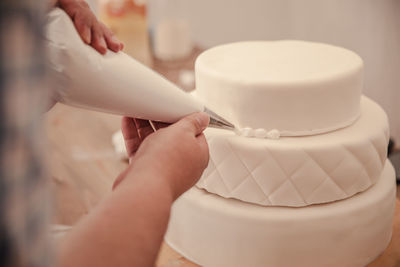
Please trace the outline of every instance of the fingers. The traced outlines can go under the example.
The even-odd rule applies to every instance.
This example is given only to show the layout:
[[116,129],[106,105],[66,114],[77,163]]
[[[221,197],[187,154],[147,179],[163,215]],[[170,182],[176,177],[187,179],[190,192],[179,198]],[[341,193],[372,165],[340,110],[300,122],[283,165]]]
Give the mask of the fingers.
[[130,139],[139,138],[137,130],[136,125],[133,118],[127,117],[123,117],[122,120],[121,127],[123,135],[125,140]]
[[129,168],[128,168],[124,170],[117,178],[114,182],[112,186],[112,190],[116,190],[114,189],[124,180],[126,176],[129,171]]
[[148,120],[136,119],[134,119],[135,123],[138,133],[140,140],[142,141],[149,135],[154,132],[154,131],[150,124]]
[[209,160],[209,149],[207,141],[205,135],[202,133],[195,138],[197,139],[200,149],[201,153],[207,156],[204,159],[204,168],[206,168],[208,164]]
[[96,25],[92,27],[92,32],[91,30],[92,35],[92,39],[91,46],[96,49],[99,53],[104,54],[107,52],[107,45],[103,35],[100,27],[98,26],[100,25]]
[[141,140],[138,133],[134,119],[127,117],[123,117],[121,127],[124,138],[126,150],[129,158],[133,156],[136,152],[141,144]]
[[196,137],[197,140],[200,147],[203,152],[207,152],[208,155],[208,149],[209,151],[207,141],[205,135],[202,133]]
[[[123,117],[121,126],[127,152],[129,158],[133,157],[139,148],[140,145],[145,138],[149,135],[154,132],[154,131],[149,122],[149,121],[145,120],[127,117]],[[166,124],[162,123],[157,123],[157,127],[162,127]]]
[[74,21],[75,27],[81,38],[85,43],[90,45],[100,53],[104,55],[107,51],[107,49],[117,52],[123,49],[124,45],[114,35],[110,29],[105,26],[105,25],[98,21],[96,17],[90,9],[87,3],[83,1],[75,2],[60,2],[60,5]]
[[203,132],[208,125],[210,119],[209,117],[206,113],[200,112],[196,113],[194,113],[182,119],[173,125],[175,127],[183,128],[191,132],[196,136],[197,136]]
[[118,52],[118,51],[122,50],[123,46],[122,42],[118,40],[118,38],[114,35],[110,29],[105,26],[106,25],[101,24],[101,27],[103,31],[105,40],[107,44],[107,47],[114,52]]
[[75,26],[79,34],[82,39],[86,44],[90,44],[91,42],[91,22],[87,19],[86,19],[81,16],[76,16],[74,20]]
[[71,1],[60,1],[59,2],[60,7],[64,9],[64,10],[71,18],[74,22],[76,29],[83,41],[87,44],[91,44],[92,40],[92,27],[96,21],[96,19],[90,9],[89,5],[84,1],[77,2]]
[[172,124],[160,122],[154,122],[153,120],[153,123],[155,127],[156,131],[157,130],[168,127],[168,126]]

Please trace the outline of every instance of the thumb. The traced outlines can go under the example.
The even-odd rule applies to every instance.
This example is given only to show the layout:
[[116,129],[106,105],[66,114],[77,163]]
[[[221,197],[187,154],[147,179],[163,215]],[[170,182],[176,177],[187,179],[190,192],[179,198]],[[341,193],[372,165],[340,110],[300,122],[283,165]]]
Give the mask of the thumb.
[[182,119],[173,125],[172,124],[173,127],[182,128],[193,133],[196,136],[202,133],[208,125],[210,120],[209,116],[206,113],[202,112],[197,112],[199,113],[194,113],[187,116]]

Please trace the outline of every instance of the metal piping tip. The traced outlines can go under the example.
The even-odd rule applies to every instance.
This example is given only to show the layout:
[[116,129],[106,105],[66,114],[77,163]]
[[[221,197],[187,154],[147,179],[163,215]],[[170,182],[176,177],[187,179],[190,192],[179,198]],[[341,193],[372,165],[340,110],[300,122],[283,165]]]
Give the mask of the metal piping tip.
[[204,112],[208,114],[210,117],[210,121],[209,126],[212,127],[226,129],[231,130],[235,130],[236,128],[234,125],[220,116],[206,107],[204,110]]

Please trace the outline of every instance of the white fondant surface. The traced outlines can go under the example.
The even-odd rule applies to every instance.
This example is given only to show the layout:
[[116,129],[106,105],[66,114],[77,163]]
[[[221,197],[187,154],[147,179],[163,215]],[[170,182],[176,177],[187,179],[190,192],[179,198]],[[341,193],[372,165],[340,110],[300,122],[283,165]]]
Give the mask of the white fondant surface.
[[296,41],[254,41],[228,44],[215,47],[204,52],[197,58],[195,66],[197,94],[209,108],[241,128],[248,127],[255,129],[260,128],[267,130],[277,129],[282,136],[294,136],[315,134],[333,130],[344,127],[352,123],[359,116],[359,105],[363,81],[363,63],[360,57],[349,50],[324,44]]
[[343,199],[353,195],[368,188],[376,182],[381,173],[386,157],[389,134],[387,116],[380,106],[364,96],[361,102],[361,117],[352,125],[339,130],[314,136],[294,137],[282,137],[276,140],[249,138],[237,135],[231,131],[211,128],[205,131],[210,151],[210,161],[197,186],[224,197],[240,199],[247,202],[270,206],[304,206],[317,203],[323,203]]
[[376,258],[387,246],[391,238],[392,222],[395,205],[395,171],[388,160],[378,183],[369,189],[348,199],[327,204],[314,205],[302,208],[278,207],[265,207],[254,205],[231,199],[226,199],[197,188],[193,188],[184,194],[174,203],[166,237],[166,241],[182,255],[203,266],[212,267],[241,267],[245,266],[260,267],[270,266],[279,267],[322,267],[359,267],[364,266]]

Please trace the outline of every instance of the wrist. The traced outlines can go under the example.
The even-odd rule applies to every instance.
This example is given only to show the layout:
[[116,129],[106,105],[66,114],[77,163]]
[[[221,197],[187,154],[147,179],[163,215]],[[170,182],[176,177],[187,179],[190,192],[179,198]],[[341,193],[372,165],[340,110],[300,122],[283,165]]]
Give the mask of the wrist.
[[176,198],[176,195],[170,182],[167,172],[160,171],[154,168],[135,162],[129,166],[125,173],[122,181],[116,186],[114,191],[121,191],[125,190],[132,191],[132,189],[139,190],[146,192],[147,195],[153,196],[164,201],[172,203]]

